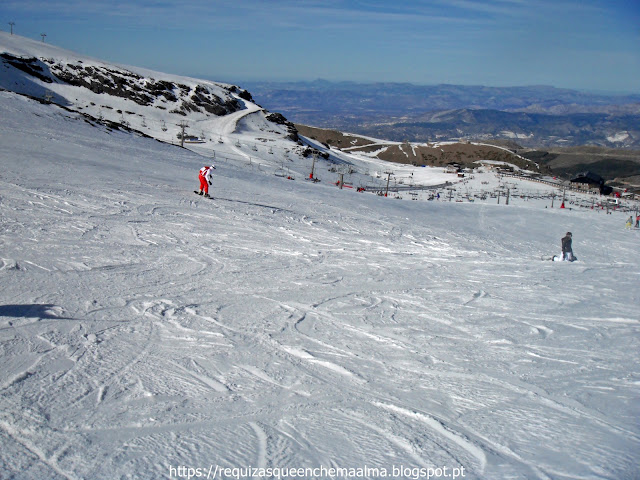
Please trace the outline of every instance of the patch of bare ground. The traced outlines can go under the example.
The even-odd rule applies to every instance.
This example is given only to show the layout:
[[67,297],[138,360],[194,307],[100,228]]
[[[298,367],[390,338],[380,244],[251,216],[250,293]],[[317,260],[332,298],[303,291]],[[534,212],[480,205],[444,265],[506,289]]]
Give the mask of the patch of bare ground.
[[361,152],[370,154],[378,151],[376,157],[390,162],[406,164],[436,166],[442,166],[455,163],[465,166],[469,166],[480,160],[490,160],[510,163],[522,168],[534,171],[539,171],[535,163],[519,156],[511,149],[497,146],[472,144],[473,143],[430,144],[389,142],[345,133],[334,130],[324,129],[296,124],[296,128],[301,135],[322,143],[326,146],[336,148],[354,153]]

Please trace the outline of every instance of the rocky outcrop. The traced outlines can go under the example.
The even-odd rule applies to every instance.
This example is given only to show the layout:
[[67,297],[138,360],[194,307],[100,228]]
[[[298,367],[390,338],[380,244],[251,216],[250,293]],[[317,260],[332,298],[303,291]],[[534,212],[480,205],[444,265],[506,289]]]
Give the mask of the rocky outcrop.
[[242,102],[235,98],[232,93],[243,99],[251,101],[251,93],[233,86],[221,86],[217,89],[210,88],[205,84],[199,84],[194,87],[174,82],[144,77],[128,70],[96,65],[89,65],[80,60],[73,62],[64,62],[54,59],[40,59],[33,57],[20,57],[5,52],[0,55],[0,61],[8,68],[12,67],[33,78],[48,84],[65,84],[86,89],[96,94],[103,94],[126,99],[146,107],[150,106],[185,116],[192,112],[221,116],[243,109]]
[[278,113],[269,113],[266,117],[267,120],[273,123],[285,126],[289,133],[288,138],[295,142],[299,141],[298,132],[294,124],[288,121],[282,114]]
[[4,62],[25,73],[47,83],[52,83],[53,81],[46,71],[45,66],[41,61],[34,57],[32,58],[27,58],[17,57],[5,52],[0,55]]
[[118,70],[97,66],[84,66],[81,61],[74,63],[58,63],[53,60],[45,60],[52,74],[61,81],[70,85],[86,88],[97,94],[105,94],[130,100],[142,106],[150,106],[155,105],[161,108],[163,103],[168,104],[174,103],[170,111],[182,115],[186,115],[191,112],[207,113],[219,116],[234,112],[242,108],[238,101],[230,96],[225,99],[221,98],[213,93],[204,85],[197,85],[195,89],[183,84],[143,77],[135,73],[125,70]]

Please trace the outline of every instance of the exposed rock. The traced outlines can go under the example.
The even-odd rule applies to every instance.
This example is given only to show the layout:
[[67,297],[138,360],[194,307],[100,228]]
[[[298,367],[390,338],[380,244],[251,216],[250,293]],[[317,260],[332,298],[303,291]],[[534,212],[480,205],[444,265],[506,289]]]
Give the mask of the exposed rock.
[[267,120],[273,123],[286,126],[289,133],[288,138],[296,143],[299,139],[298,132],[294,124],[286,119],[282,114],[278,113],[269,113],[266,117]]
[[251,93],[244,89],[241,89],[234,85],[227,87],[227,90],[238,95],[241,98],[247,101],[252,102],[253,102],[253,99]]
[[47,83],[51,83],[53,82],[51,78],[45,74],[44,65],[41,61],[36,58],[25,58],[17,57],[7,53],[2,53],[0,56],[9,64],[18,69]]
[[316,155],[325,159],[329,159],[329,155],[330,156],[328,152],[323,152],[311,147],[307,147],[300,153],[306,158],[310,156],[315,155]]
[[[184,116],[189,112],[207,113],[220,116],[234,112],[242,108],[238,101],[232,98],[223,99],[211,92],[206,86],[198,85],[193,90],[188,85],[150,78],[146,78],[129,71],[96,66],[85,66],[80,62],[63,64],[51,59],[44,60],[45,64],[35,59],[24,59],[7,55],[6,61],[25,72],[50,83],[56,79],[70,85],[86,88],[97,94],[106,94],[117,97],[128,99],[142,106],[149,106],[159,101],[177,104],[170,111]],[[50,77],[43,74],[44,69],[37,64],[39,62],[43,65],[48,64]],[[250,94],[243,90],[237,95],[250,98]],[[165,110],[166,107],[157,106]]]

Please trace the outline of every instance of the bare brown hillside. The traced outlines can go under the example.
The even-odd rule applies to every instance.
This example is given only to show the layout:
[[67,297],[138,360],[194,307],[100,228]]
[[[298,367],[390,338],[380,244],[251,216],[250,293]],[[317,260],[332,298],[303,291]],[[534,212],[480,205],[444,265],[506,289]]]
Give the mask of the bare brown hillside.
[[[329,146],[349,152],[364,152],[369,154],[374,153],[377,158],[396,163],[436,166],[443,166],[453,163],[457,163],[463,166],[470,165],[479,160],[487,160],[507,162],[532,171],[541,171],[537,163],[515,154],[513,150],[498,146],[467,143],[437,144],[421,144],[390,142],[345,133],[333,130],[323,129],[301,125],[295,125],[300,134]],[[543,166],[542,171],[547,171]]]
[[358,135],[348,134],[334,130],[306,126],[296,125],[298,132],[302,135],[343,151],[373,153],[376,157],[390,162],[420,165],[441,166],[453,163],[464,165],[470,165],[479,160],[488,160],[508,162],[522,168],[541,173],[550,173],[568,179],[583,171],[592,171],[601,176],[610,184],[635,189],[640,188],[640,151],[636,150],[606,148],[593,146],[571,147],[555,147],[547,150],[525,149],[511,141],[507,142],[492,141],[495,145],[462,142],[445,144],[397,142],[378,140]]

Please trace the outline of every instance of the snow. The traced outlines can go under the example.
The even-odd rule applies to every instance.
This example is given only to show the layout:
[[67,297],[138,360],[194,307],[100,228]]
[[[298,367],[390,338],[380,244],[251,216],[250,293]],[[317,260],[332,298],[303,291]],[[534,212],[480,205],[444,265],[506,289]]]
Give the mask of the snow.
[[508,138],[515,139],[530,139],[535,135],[531,134],[517,133],[510,131],[503,131],[499,133]]
[[[376,468],[392,476],[393,469],[464,469],[465,479],[528,478],[632,479],[638,474],[640,378],[639,357],[638,230],[624,230],[627,212],[585,208],[551,208],[548,185],[502,178],[487,169],[456,185],[456,195],[509,186],[515,191],[541,194],[537,198],[465,202],[401,200],[335,188],[327,161],[316,164],[323,182],[290,181],[272,174],[279,163],[304,176],[312,162],[294,154],[283,160],[293,145],[264,121],[264,113],[248,101],[244,110],[214,120],[212,142],[186,149],[88,123],[82,116],[8,92],[0,92],[0,357],[0,478],[178,478],[177,468],[327,468]],[[433,185],[455,177],[434,169],[401,166],[331,150],[333,160],[356,167],[355,183],[374,181],[363,172],[387,168]],[[212,201],[193,195],[198,171],[216,152]],[[578,263],[540,261],[541,256],[558,253],[560,237],[572,230]]]
[[623,142],[629,138],[630,136],[628,132],[624,131],[622,132],[618,132],[613,135],[607,137],[607,140],[612,143]]

